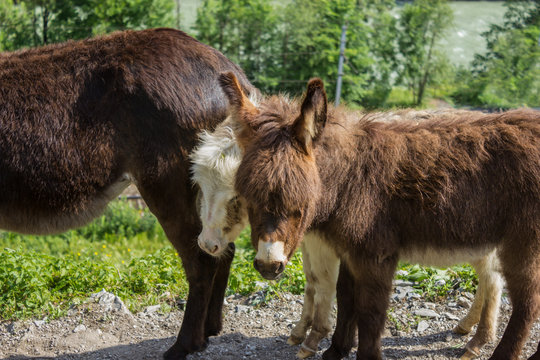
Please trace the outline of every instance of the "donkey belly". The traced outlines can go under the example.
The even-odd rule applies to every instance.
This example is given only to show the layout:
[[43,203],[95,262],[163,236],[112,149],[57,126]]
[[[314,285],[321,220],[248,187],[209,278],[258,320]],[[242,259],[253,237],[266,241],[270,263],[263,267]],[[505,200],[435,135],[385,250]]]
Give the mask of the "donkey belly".
[[59,204],[55,203],[54,199],[48,198],[37,192],[32,194],[36,200],[32,203],[26,202],[16,203],[3,201],[0,207],[0,229],[28,234],[37,234],[42,235],[62,232],[85,225],[104,211],[108,203],[119,195],[133,180],[130,174],[125,173],[118,179],[103,189],[86,189],[89,191],[83,196],[79,194],[74,194],[72,202]]
[[416,263],[424,265],[442,267],[448,267],[462,263],[473,263],[483,258],[493,251],[495,247],[484,246],[477,248],[461,248],[454,250],[442,249],[429,247],[421,248],[409,248],[400,252],[400,260],[411,263]]

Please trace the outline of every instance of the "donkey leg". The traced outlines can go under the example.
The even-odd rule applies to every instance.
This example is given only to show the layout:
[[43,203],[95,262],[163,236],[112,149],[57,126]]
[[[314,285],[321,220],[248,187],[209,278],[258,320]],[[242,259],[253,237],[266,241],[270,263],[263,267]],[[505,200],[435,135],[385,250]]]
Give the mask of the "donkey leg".
[[384,328],[386,317],[386,312],[389,305],[389,300],[392,287],[392,281],[394,273],[398,260],[397,253],[380,261],[366,257],[354,264],[355,268],[355,308],[359,334],[358,335],[358,347],[356,359],[382,360],[381,343],[381,338]]
[[219,259],[217,271],[213,283],[212,293],[208,307],[208,312],[205,327],[205,337],[214,336],[218,334],[222,329],[222,324],[223,316],[222,311],[224,295],[227,287],[230,270],[230,266],[233,260],[235,251],[235,245],[231,242],[228,249]]
[[482,307],[484,302],[484,287],[485,285],[478,274],[479,280],[477,290],[472,304],[468,312],[459,322],[453,330],[456,334],[465,335],[470,333],[475,325],[480,321],[482,311]]
[[324,352],[322,358],[325,360],[338,360],[348,355],[353,346],[357,325],[355,315],[355,293],[354,288],[355,282],[353,277],[347,266],[342,261],[340,264],[337,285],[337,308],[338,306],[336,328],[332,338],[331,346]]
[[[214,280],[218,271],[219,260],[205,253],[198,247],[196,238],[200,231],[200,224],[195,206],[194,192],[187,176],[181,172],[188,168],[188,164],[178,164],[173,167],[177,171],[158,179],[149,175],[145,177],[154,180],[150,182],[138,181],[138,187],[145,201],[162,226],[168,238],[177,250],[181,258],[189,286],[189,292],[183,320],[178,337],[175,343],[163,356],[166,360],[184,360],[189,353],[203,350],[207,344],[205,326],[211,297],[213,292]],[[185,180],[184,187],[181,179]],[[141,174],[140,178],[146,178]]]
[[314,286],[315,280],[312,273],[311,268],[310,250],[309,245],[310,241],[308,235],[301,245],[303,262],[303,269],[305,274],[306,280],[304,298],[304,302],[300,319],[293,329],[287,343],[290,345],[296,345],[302,343],[306,336],[307,331],[312,324],[314,309],[314,297],[316,289]]
[[479,286],[482,285],[482,310],[478,326],[475,334],[465,347],[466,353],[460,358],[464,360],[472,359],[480,355],[481,348],[487,343],[495,340],[498,315],[502,290],[502,280],[500,274],[497,270],[498,260],[497,260],[495,251],[473,265],[476,268],[479,280]]
[[319,342],[328,335],[332,326],[331,315],[332,305],[336,292],[336,286],[339,269],[339,258],[334,254],[332,249],[327,246],[319,240],[319,244],[310,251],[311,261],[311,270],[315,279],[315,285],[314,312],[312,328],[308,336],[297,353],[297,357],[303,359],[314,355],[317,351]]
[[[523,239],[531,239],[526,236],[521,239],[514,241],[511,245],[504,248],[499,252],[503,271],[511,300],[513,308],[511,316],[502,338],[490,359],[493,360],[511,360],[518,359],[520,353],[523,345],[528,335],[530,328],[540,313],[540,254],[538,254],[534,245],[534,240],[529,241]],[[528,245],[523,246],[525,249],[517,255],[515,250],[520,241],[523,244],[527,241]],[[540,235],[534,238],[540,240]]]

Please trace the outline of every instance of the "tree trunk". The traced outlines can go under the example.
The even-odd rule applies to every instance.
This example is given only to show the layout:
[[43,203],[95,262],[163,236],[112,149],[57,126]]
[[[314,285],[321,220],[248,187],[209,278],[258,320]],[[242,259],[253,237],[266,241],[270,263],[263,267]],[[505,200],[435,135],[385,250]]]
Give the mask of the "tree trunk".
[[48,44],[48,22],[49,12],[47,8],[43,8],[43,16],[42,14],[43,22],[43,43],[44,45]]

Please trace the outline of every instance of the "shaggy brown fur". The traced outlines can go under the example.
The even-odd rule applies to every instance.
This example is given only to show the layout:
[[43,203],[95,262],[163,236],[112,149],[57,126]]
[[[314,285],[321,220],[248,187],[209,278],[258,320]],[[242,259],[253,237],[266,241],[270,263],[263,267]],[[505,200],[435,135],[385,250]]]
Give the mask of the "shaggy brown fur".
[[225,117],[227,104],[216,80],[221,71],[234,71],[246,91],[253,90],[240,69],[215,50],[178,31],[170,29],[156,29],[137,32],[127,31],[98,38],[0,54],[0,228],[27,233],[51,233],[82,225],[100,213],[111,200],[131,182],[135,183],[182,258],[190,286],[190,291],[183,324],[177,342],[166,354],[166,358],[181,359],[188,353],[203,348],[208,336],[216,334],[221,329],[221,308],[232,256],[222,258],[218,261],[200,250],[195,240],[201,228],[195,209],[195,192],[190,182],[188,155],[197,140],[197,133],[202,129],[212,129]]
[[[331,348],[325,354],[325,359],[339,359],[350,350],[355,324],[360,330],[357,359],[381,359],[380,341],[394,271],[399,257],[439,259],[444,262],[466,262],[479,257],[496,247],[514,308],[505,333],[491,359],[517,359],[531,324],[540,312],[540,113],[525,109],[490,115],[466,111],[378,113],[363,115],[340,108],[331,108],[325,113],[326,101],[320,80],[312,80],[308,85],[307,95],[301,104],[273,97],[262,101],[255,116],[238,118],[242,125],[252,129],[253,137],[241,139],[245,153],[237,174],[236,190],[247,200],[254,244],[284,242],[285,255],[289,258],[298,246],[306,229],[317,230],[330,239],[343,264],[338,283],[338,324]],[[263,276],[273,279],[282,268],[272,264],[257,264]],[[309,141],[298,135],[298,125],[311,134]],[[400,122],[382,122],[377,119],[400,117]]]

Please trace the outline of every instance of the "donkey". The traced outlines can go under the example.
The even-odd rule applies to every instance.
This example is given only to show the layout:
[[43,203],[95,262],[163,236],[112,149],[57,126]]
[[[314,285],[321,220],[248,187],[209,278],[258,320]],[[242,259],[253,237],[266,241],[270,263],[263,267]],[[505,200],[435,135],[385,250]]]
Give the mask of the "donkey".
[[[198,206],[203,228],[198,240],[199,246],[211,255],[220,256],[227,252],[228,244],[235,240],[248,223],[247,208],[244,200],[234,191],[234,180],[241,161],[242,153],[235,136],[235,122],[229,117],[217,127],[214,132],[203,132],[200,136],[200,142],[190,156],[192,163],[192,178],[200,189]],[[296,357],[303,359],[315,355],[319,343],[331,330],[331,315],[332,303],[335,296],[339,265],[339,259],[333,249],[323,241],[316,231],[307,231],[301,244],[304,270],[306,277],[304,304],[300,320],[292,331],[288,341],[291,346],[302,343]],[[495,252],[473,263],[479,278],[478,291],[469,313],[459,322],[454,331],[460,334],[468,334],[473,326],[479,323],[476,333],[466,346],[466,351],[461,359],[470,359],[478,356],[483,345],[495,339],[502,283],[497,268]],[[379,116],[381,121],[399,120],[401,115],[418,120],[427,112],[411,112],[407,113],[384,113]],[[310,334],[306,337],[307,332],[311,327]]]
[[[513,311],[505,332],[491,359],[517,359],[532,323],[540,312],[540,113],[524,109],[498,114],[486,114],[464,111],[433,113],[421,121],[380,122],[375,114],[360,115],[347,109],[328,106],[322,80],[314,79],[308,83],[306,95],[301,103],[278,97],[266,98],[257,107],[244,95],[233,73],[220,76],[220,83],[230,102],[232,119],[238,123],[237,140],[244,153],[235,178],[235,189],[246,202],[251,229],[252,242],[257,251],[254,267],[267,279],[275,279],[283,270],[307,231],[317,231],[320,237],[335,250],[341,262],[337,286],[338,319],[331,347],[322,355],[326,359],[340,359],[351,350],[355,329],[359,330],[357,359],[382,359],[380,343],[395,268],[400,257],[444,266],[460,262],[475,262],[496,251],[513,305]],[[540,359],[540,350],[531,358]]]
[[182,259],[190,289],[184,318],[177,341],[163,356],[167,359],[185,359],[187,354],[204,348],[208,337],[219,332],[222,325],[222,304],[234,248],[230,246],[228,255],[217,259],[200,250],[195,241],[201,228],[196,212],[196,194],[190,180],[188,155],[197,141],[197,134],[204,129],[212,129],[226,117],[228,104],[217,82],[218,75],[224,71],[235,72],[247,93],[255,91],[241,70],[216,50],[199,42],[180,31],[169,29],[155,29],[142,31],[127,31],[96,38],[0,54],[0,228],[23,233],[42,234],[55,233],[83,225],[101,213],[109,202],[131,183],[136,185],[150,209],[154,213]]

